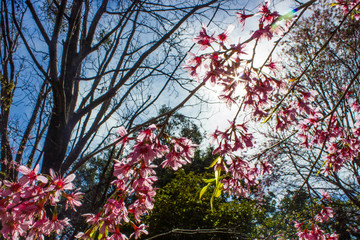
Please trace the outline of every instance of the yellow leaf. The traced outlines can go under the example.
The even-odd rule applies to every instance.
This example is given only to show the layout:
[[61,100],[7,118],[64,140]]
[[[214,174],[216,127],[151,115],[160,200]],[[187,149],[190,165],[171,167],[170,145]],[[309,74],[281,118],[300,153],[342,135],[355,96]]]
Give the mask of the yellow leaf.
[[324,161],[324,162],[317,173],[316,176],[318,176],[321,170],[325,165],[327,162],[328,161]]
[[210,183],[215,181],[217,179],[214,178],[210,178],[212,179],[204,179],[202,180],[206,183]]
[[206,191],[208,187],[209,187],[211,183],[208,183],[205,187],[204,186],[200,192],[199,200],[200,199],[201,201],[201,198]]
[[221,195],[222,191],[223,182],[222,184],[221,182],[218,186],[218,188],[217,188],[215,193],[215,197],[219,197]]
[[209,169],[213,167],[216,163],[220,163],[221,161],[221,157],[220,156],[218,157],[212,162],[210,166],[205,168],[205,169]]
[[216,185],[217,187],[220,178],[221,172],[221,166],[217,166],[216,170],[215,171],[215,175]]

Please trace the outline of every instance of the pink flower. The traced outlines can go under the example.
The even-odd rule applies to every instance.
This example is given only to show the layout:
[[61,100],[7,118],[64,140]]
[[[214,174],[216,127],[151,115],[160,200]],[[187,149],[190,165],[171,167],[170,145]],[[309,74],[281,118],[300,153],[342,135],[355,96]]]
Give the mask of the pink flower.
[[245,20],[248,18],[253,16],[255,14],[248,14],[250,15],[245,14],[245,10],[241,11],[243,12],[236,12],[236,14],[238,18],[240,24],[241,24],[243,30],[245,25]]
[[333,214],[333,210],[329,207],[323,207],[323,208],[319,214],[315,216],[315,220],[321,222],[325,222],[329,220],[330,217],[331,219],[334,215]]
[[148,128],[144,130],[139,132],[139,134],[137,138],[138,141],[145,141],[143,140],[154,141],[156,139],[156,135],[153,133],[157,128],[155,124],[151,124]]
[[198,145],[192,143],[191,139],[183,138],[184,137],[180,138],[179,138],[173,141],[175,144],[174,143],[174,148],[178,148],[180,150],[182,157],[188,160],[189,161],[194,157],[195,149]]
[[1,215],[1,223],[2,227],[0,231],[4,239],[14,239],[18,239],[25,236],[26,232],[31,224],[31,221],[29,221],[24,219],[20,219],[18,215],[15,219],[11,214]]
[[121,233],[118,227],[116,227],[116,231],[115,232],[109,239],[110,240],[126,240],[128,239],[127,236]]
[[337,236],[336,232],[335,232],[329,236],[329,234],[326,234],[325,239],[328,240],[338,240],[338,234]]
[[251,37],[252,38],[254,38],[260,40],[264,38],[268,40],[270,40],[273,36],[273,34],[271,30],[271,26],[269,25],[268,25],[264,27],[262,26],[264,25],[260,24],[259,30],[255,31]]
[[227,29],[222,33],[215,37],[219,42],[223,44],[224,43],[229,41],[229,34],[233,31],[234,27],[234,25],[229,25]]
[[118,130],[119,138],[115,139],[115,142],[117,142],[117,144],[124,144],[128,142],[129,138],[128,137],[124,137],[128,134],[126,130],[123,126],[119,127]]
[[20,183],[16,182],[11,182],[7,180],[4,180],[3,183],[7,188],[2,191],[1,194],[2,197],[6,197],[10,195],[15,196],[16,196],[20,197],[21,191],[23,186]]
[[52,196],[51,201],[53,205],[57,202],[60,201],[60,196],[63,191],[68,190],[73,190],[74,188],[74,186],[72,182],[74,180],[75,176],[74,174],[71,174],[64,178],[62,178],[55,173],[51,168],[50,170],[50,174],[52,182],[52,184],[45,190],[47,191],[51,191],[55,190],[54,196]]
[[259,14],[264,14],[262,15],[268,14],[270,13],[269,6],[268,8],[269,2],[264,1],[266,2],[262,4],[261,5],[259,9]]
[[71,174],[66,177],[63,179],[58,176],[51,168],[50,170],[50,174],[52,178],[53,184],[55,189],[58,190],[64,191],[65,190],[73,190],[74,188],[74,186],[72,182],[74,180],[75,176],[75,174]]
[[267,173],[271,173],[271,169],[274,167],[268,162],[261,162],[262,169],[261,172],[262,175]]
[[126,178],[130,177],[133,173],[133,169],[131,168],[131,164],[128,163],[127,164],[125,159],[121,160],[123,161],[115,160],[114,171],[113,175],[120,179],[125,178]]
[[269,8],[269,2],[266,2],[260,6],[259,13],[261,15],[260,22],[265,22],[271,24],[276,20],[279,16],[278,12],[271,12]]
[[323,235],[324,235],[324,231],[321,229],[315,224],[314,224],[311,231],[310,232],[310,237],[309,235],[310,239],[309,237],[310,240],[315,239],[317,240],[318,238],[319,240],[322,239]]
[[191,58],[186,61],[186,65],[183,65],[182,67],[189,72],[190,76],[198,80],[200,80],[198,74],[199,71],[201,70],[202,62],[204,58],[203,56],[198,56],[190,52],[188,54],[192,56],[192,58]]
[[19,181],[23,185],[30,181],[31,184],[37,180],[45,184],[48,182],[48,179],[40,174],[38,174],[40,167],[40,166],[38,163],[34,169],[35,170],[32,170],[25,166],[20,166],[18,169],[20,173],[24,174],[24,178],[23,176]]
[[294,221],[294,226],[299,230],[297,231],[301,231],[301,227],[302,227],[304,223],[303,222],[301,223]]
[[46,226],[49,222],[48,218],[44,217],[41,217],[43,218],[35,222],[32,226],[26,239],[26,240],[39,239],[44,239],[44,235],[49,235],[50,233],[46,227]]
[[84,193],[80,192],[72,192],[70,195],[66,194],[64,194],[65,198],[67,199],[65,209],[66,211],[68,207],[68,205],[76,212],[75,206],[78,207],[82,205],[81,200]]
[[233,93],[232,91],[231,93],[227,94],[220,95],[219,98],[219,99],[224,101],[225,103],[226,101],[226,105],[230,107],[233,105],[231,104],[236,104],[236,100],[239,98],[237,97],[234,98]]
[[237,43],[239,44],[234,45],[236,44],[232,44],[231,47],[235,52],[238,56],[244,54],[244,55],[248,54],[244,51],[243,51],[245,47],[245,44],[241,43]]
[[205,50],[207,47],[211,46],[211,43],[215,40],[212,34],[210,37],[207,33],[207,29],[205,25],[204,24],[199,34],[200,35],[196,37],[192,40],[201,46],[201,50]]
[[321,201],[325,200],[325,199],[329,201],[331,201],[331,199],[329,193],[325,191],[321,190],[320,192],[321,192],[322,197]]
[[135,224],[132,224],[133,228],[134,228],[135,232],[130,235],[130,238],[135,235],[135,239],[138,239],[142,233],[147,234],[148,234],[148,231],[146,230],[145,229],[149,226],[142,224],[141,225],[137,227]]
[[151,177],[141,178],[140,178],[134,181],[132,186],[133,186],[134,189],[140,189],[145,187],[150,188],[151,188],[154,182],[157,181],[157,177],[155,176],[149,176]]
[[118,222],[120,222],[122,220],[126,221],[124,222],[129,222],[128,213],[128,211],[123,201],[122,200],[118,201],[114,199],[108,199],[106,204],[104,207],[105,211],[105,215],[113,215],[112,218],[115,217],[116,217]]
[[130,154],[129,157],[132,161],[136,161],[143,160],[147,165],[151,163],[156,157],[162,157],[161,152],[159,152],[157,148],[156,148],[151,144],[150,144],[146,141],[142,141],[133,146],[133,150]]
[[171,168],[176,171],[177,170],[183,165],[187,163],[186,161],[182,159],[180,153],[176,152],[173,151],[173,152],[168,153],[165,157],[166,160],[161,163],[162,167],[164,168],[168,167]]
[[303,240],[303,239],[305,240],[309,239],[310,235],[308,233],[306,228],[305,230],[301,232],[300,230],[297,234],[299,238],[299,240]]
[[210,79],[212,86],[215,86],[216,82],[217,84],[221,78],[221,76],[224,72],[223,69],[214,67],[215,66],[211,65],[209,71],[207,71],[203,79],[203,82],[207,82]]
[[134,203],[129,206],[129,212],[133,214],[136,222],[141,222],[141,218],[140,217],[147,212],[148,212],[146,206],[143,204],[140,203],[145,200],[141,200],[141,202],[139,199],[134,202]]
[[302,141],[300,144],[300,146],[306,146],[304,147],[309,148],[309,144],[307,136],[304,134],[300,134],[302,133],[298,134],[298,137],[303,140]]
[[101,214],[99,213],[95,215],[96,214],[87,213],[89,214],[83,214],[82,216],[86,217],[86,222],[90,225],[98,225],[100,220],[100,216]]
[[142,178],[146,178],[151,175],[155,175],[157,173],[152,169],[158,166],[154,165],[148,165],[150,166],[145,166],[141,167],[140,171],[140,175]]
[[199,64],[200,66],[202,62],[204,57],[200,55],[200,56],[195,55],[194,53],[189,52],[187,53],[193,57],[189,59],[186,62],[186,64],[198,66]]
[[58,220],[56,216],[53,216],[53,219],[47,223],[45,228],[50,232],[57,232],[55,233],[59,235],[62,231],[63,231],[64,227],[70,226],[69,220],[70,219],[66,218],[62,220]]
[[274,73],[278,71],[282,68],[280,64],[277,63],[272,61],[271,59],[268,64],[264,65],[271,71],[274,72]]
[[90,236],[90,231],[85,232],[87,233],[81,232],[79,232],[75,237],[76,239],[87,240],[91,240],[94,238]]

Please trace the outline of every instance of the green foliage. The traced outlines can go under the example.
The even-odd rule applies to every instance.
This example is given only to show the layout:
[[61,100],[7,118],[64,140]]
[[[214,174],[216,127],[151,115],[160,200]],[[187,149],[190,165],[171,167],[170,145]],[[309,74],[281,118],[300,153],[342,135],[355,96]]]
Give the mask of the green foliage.
[[176,233],[157,238],[155,239],[249,239],[255,228],[255,223],[257,218],[261,216],[264,210],[256,201],[243,199],[230,201],[228,197],[223,194],[218,198],[214,198],[214,208],[212,212],[209,199],[210,199],[211,193],[214,189],[209,189],[199,200],[199,195],[204,183],[203,179],[208,179],[212,177],[209,173],[197,174],[191,171],[187,174],[184,170],[180,170],[176,174],[175,178],[158,191],[156,198],[155,208],[145,221],[149,226],[149,230],[150,236],[168,232],[175,229],[220,229],[229,231],[232,233],[215,233],[207,234],[205,233],[189,235],[184,235]]

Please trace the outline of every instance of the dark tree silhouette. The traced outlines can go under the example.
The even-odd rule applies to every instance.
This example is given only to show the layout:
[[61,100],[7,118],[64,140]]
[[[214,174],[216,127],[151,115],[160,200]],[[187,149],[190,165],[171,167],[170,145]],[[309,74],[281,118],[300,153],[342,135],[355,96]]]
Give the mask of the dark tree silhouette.
[[[42,160],[42,172],[47,173],[50,168],[65,173],[70,170],[74,171],[103,148],[105,143],[109,143],[112,128],[125,124],[129,131],[149,120],[148,114],[161,96],[175,90],[191,93],[192,80],[182,77],[181,64],[191,43],[185,40],[186,34],[193,34],[195,22],[210,22],[212,19],[204,16],[214,16],[222,6],[217,0],[203,1],[185,1],[181,3],[172,3],[165,1],[90,1],[86,0],[70,1],[11,1],[1,0],[1,7],[1,75],[1,147],[2,171],[7,174],[11,174],[11,162],[31,165]],[[162,115],[169,116],[185,103],[174,109]]]

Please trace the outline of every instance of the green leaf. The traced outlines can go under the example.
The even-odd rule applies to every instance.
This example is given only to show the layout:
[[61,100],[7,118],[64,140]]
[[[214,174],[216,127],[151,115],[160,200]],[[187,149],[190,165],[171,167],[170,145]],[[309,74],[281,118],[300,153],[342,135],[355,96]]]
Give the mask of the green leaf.
[[324,162],[320,168],[316,175],[317,177],[319,175],[321,170],[325,165],[327,162],[328,161],[324,161]]
[[205,168],[205,169],[209,169],[213,167],[217,162],[221,162],[221,160],[222,160],[220,156],[218,157],[212,162],[210,166]]
[[[94,239],[97,231],[97,227],[93,227],[90,234],[88,235],[93,239]],[[101,222],[100,227],[102,224]]]
[[217,166],[216,171],[215,169],[215,174],[216,186],[218,186],[219,181],[221,173],[221,166]]
[[[101,229],[102,225],[103,227],[104,222],[103,220],[99,226],[99,229]],[[98,239],[101,239],[103,235],[100,233],[99,232]]]
[[210,201],[211,211],[213,211],[213,201],[215,197],[219,197],[221,195],[222,191],[222,189],[223,183],[217,183],[214,191],[211,197]]
[[272,113],[261,123],[266,123],[267,122],[272,118],[273,112]]
[[[96,234],[95,236],[96,232],[97,234],[97,229],[99,229],[101,229],[104,223],[104,221],[102,221],[99,225],[99,227],[97,228],[97,227],[93,229],[90,235],[91,238],[94,239],[95,239]],[[105,229],[105,233],[103,234],[99,233],[98,238],[99,239],[103,239],[103,238],[108,236],[108,226],[106,226]]]
[[208,183],[205,187],[204,186],[200,192],[199,200],[200,199],[201,201],[201,198],[206,191],[207,189],[211,184],[212,183]]
[[103,239],[103,238],[108,236],[108,226],[105,227],[105,231],[104,235],[100,233],[98,237],[98,239]]
[[223,183],[220,183],[216,189],[215,194],[214,193],[215,197],[219,197],[221,195],[222,191],[222,189]]
[[215,181],[217,179],[213,178],[210,178],[212,179],[201,179],[206,183],[211,183]]

